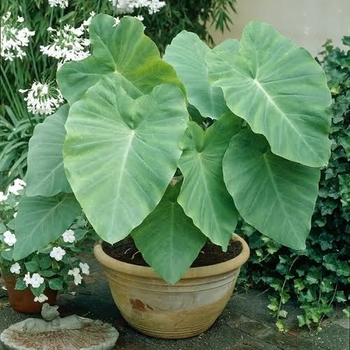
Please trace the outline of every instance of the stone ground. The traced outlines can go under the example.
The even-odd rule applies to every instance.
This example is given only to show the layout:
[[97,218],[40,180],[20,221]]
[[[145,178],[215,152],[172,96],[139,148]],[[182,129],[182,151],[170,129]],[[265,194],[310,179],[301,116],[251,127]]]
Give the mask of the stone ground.
[[[223,313],[208,331],[198,336],[181,340],[167,340],[155,339],[141,334],[129,327],[119,313],[111,297],[107,283],[101,276],[102,272],[98,265],[93,264],[92,272],[89,277],[87,289],[74,296],[69,294],[59,296],[58,303],[62,316],[74,314],[104,321],[113,325],[121,333],[114,349],[120,350],[254,350],[349,350],[349,319],[345,318],[340,310],[323,323],[323,331],[317,334],[306,329],[301,330],[294,324],[290,325],[290,331],[285,334],[279,332],[274,325],[274,321],[268,312],[267,306],[268,302],[267,293],[253,290],[246,292],[234,294]],[[0,288],[0,333],[10,325],[31,316],[15,312],[8,304],[6,291]],[[290,315],[298,313],[297,309],[292,308],[289,310]]]

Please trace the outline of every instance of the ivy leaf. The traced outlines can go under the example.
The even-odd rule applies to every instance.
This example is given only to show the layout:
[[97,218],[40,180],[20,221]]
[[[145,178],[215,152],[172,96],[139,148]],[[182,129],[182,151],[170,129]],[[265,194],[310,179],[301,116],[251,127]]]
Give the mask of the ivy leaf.
[[281,290],[283,284],[282,280],[276,278],[275,280],[274,278],[270,284],[271,287],[273,288],[277,291]]
[[345,261],[339,261],[338,264],[338,266],[336,270],[336,273],[338,277],[342,276],[346,276],[346,277],[350,276],[350,268],[349,264]]
[[[284,332],[286,331],[286,327],[284,321],[280,319],[278,319],[275,324],[278,329],[280,332]],[[282,316],[282,315],[279,317],[284,317],[284,318],[287,316]],[[283,314],[281,310],[280,312]]]
[[272,300],[268,305],[267,307],[271,310],[275,312],[278,311],[278,304],[277,300]]
[[298,323],[299,327],[304,327],[302,326],[309,325],[310,323],[310,322],[306,317],[305,315],[297,315]]
[[327,269],[328,270],[333,272],[337,271],[337,268],[336,263],[337,265],[336,259],[334,255],[329,255],[329,254],[324,257],[323,267],[324,265]]
[[349,306],[342,310],[343,312],[344,314],[345,312],[346,317],[350,318],[350,306]]
[[321,291],[326,293],[331,292],[335,289],[334,288],[333,281],[329,278],[324,278],[321,282],[320,288],[321,286]]
[[290,295],[284,291],[281,291],[280,294],[282,304],[286,304],[289,299],[290,299]]
[[279,317],[286,318],[288,314],[289,313],[285,310],[280,310],[278,314]]
[[345,296],[344,291],[338,291],[335,296],[336,300],[338,303],[342,303],[347,301],[347,298]]
[[301,279],[295,279],[294,282],[294,287],[297,291],[298,292],[302,291],[305,287],[305,285]]

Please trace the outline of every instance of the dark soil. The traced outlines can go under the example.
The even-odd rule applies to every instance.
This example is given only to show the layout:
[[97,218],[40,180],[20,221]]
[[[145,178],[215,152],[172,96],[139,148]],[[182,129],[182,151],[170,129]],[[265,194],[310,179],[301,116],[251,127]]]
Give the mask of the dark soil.
[[[238,241],[231,241],[226,252],[223,252],[220,246],[215,245],[208,240],[200,252],[196,260],[192,263],[191,267],[195,267],[206,266],[224,262],[229,260],[239,255],[242,250],[242,244]],[[135,265],[148,266],[141,254],[136,247],[131,237],[129,236],[123,240],[112,245],[105,242],[102,243],[102,247],[105,253],[118,260]]]

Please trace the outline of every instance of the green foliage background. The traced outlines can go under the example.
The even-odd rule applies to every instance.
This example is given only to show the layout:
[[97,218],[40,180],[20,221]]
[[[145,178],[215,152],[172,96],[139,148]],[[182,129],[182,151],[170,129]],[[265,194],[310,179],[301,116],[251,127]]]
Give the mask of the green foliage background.
[[[282,246],[252,230],[252,227],[242,224],[242,233],[248,233],[247,238],[252,251],[252,255],[242,274],[241,281],[246,287],[261,288],[269,287],[269,296],[270,302],[268,307],[276,319],[276,325],[282,331],[286,330],[285,319],[288,315],[287,308],[288,303],[297,301],[300,307],[300,313],[297,317],[299,326],[315,326],[320,331],[324,317],[332,314],[336,305],[341,306],[345,314],[349,317],[350,309],[349,305],[350,297],[350,261],[349,257],[350,245],[350,50],[344,50],[333,46],[331,41],[327,41],[318,59],[326,73],[333,100],[331,108],[333,114],[331,130],[332,151],[328,166],[322,170],[319,191],[319,195],[313,217],[311,234],[307,240],[307,248],[303,251],[295,251]],[[343,45],[350,46],[350,37],[343,37]]]
[[214,45],[214,41],[208,29],[212,24],[215,29],[223,31],[230,28],[232,21],[230,17],[230,10],[235,11],[235,4],[236,0],[199,0],[195,1],[187,0],[165,0],[167,5],[158,12],[152,16],[148,16],[145,10],[140,12],[145,18],[144,23],[146,27],[145,33],[157,44],[161,52],[164,52],[165,48],[178,33],[184,29],[195,33],[212,47]]

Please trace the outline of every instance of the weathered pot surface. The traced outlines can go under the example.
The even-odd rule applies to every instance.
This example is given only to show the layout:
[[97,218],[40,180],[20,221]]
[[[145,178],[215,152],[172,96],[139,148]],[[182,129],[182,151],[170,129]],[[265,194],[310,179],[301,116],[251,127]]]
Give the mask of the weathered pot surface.
[[232,294],[241,266],[248,260],[250,252],[247,243],[240,237],[234,234],[233,239],[242,242],[242,252],[235,258],[222,263],[208,266],[190,268],[179,282],[174,285],[169,284],[163,280],[149,267],[134,265],[119,261],[111,257],[104,252],[101,244],[95,245],[94,252],[96,259],[103,265],[115,303],[125,319],[132,327],[145,334],[160,338],[171,338],[175,339],[191,337],[202,333],[212,325],[226,306]]

